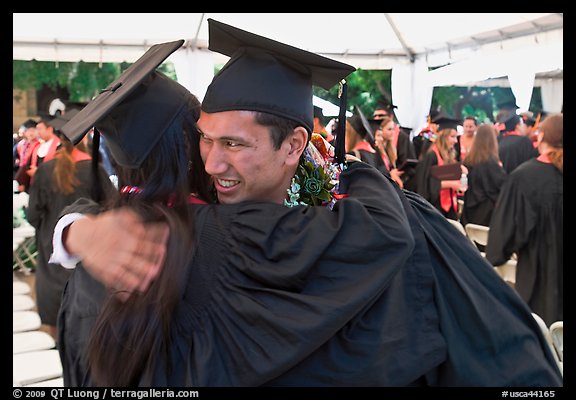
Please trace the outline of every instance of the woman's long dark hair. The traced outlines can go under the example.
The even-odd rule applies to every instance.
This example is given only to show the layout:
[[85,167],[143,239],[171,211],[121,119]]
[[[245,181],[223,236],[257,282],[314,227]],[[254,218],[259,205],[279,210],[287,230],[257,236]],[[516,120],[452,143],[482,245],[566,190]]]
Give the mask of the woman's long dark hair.
[[104,303],[90,335],[88,347],[87,358],[92,385],[113,387],[130,386],[149,383],[156,367],[162,362],[166,363],[165,369],[170,373],[171,324],[176,305],[183,295],[187,265],[194,247],[193,230],[188,199],[191,192],[197,193],[199,197],[208,200],[208,177],[204,170],[199,151],[199,137],[195,122],[199,115],[199,102],[193,97],[188,108],[184,108],[139,169],[128,169],[118,166],[119,187],[126,185],[137,186],[143,190],[136,194],[120,196],[115,207],[130,206],[147,221],[161,221],[169,223],[170,231],[165,262],[160,274],[145,293],[133,294],[123,303],[112,292]]

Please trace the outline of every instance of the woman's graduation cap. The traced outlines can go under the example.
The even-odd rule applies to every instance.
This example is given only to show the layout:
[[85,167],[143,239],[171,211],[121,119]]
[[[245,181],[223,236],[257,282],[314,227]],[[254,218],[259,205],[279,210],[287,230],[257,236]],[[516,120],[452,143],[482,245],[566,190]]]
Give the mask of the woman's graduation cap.
[[139,168],[163,134],[170,126],[191,95],[188,90],[162,73],[155,70],[168,56],[182,46],[183,40],[154,45],[139,59],[127,69],[113,82],[60,129],[76,145],[92,127],[105,136],[109,150],[117,163],[129,168]]
[[444,113],[440,113],[431,121],[437,124],[438,124],[438,131],[445,129],[454,129],[456,130],[458,125],[462,124],[462,120],[456,119]]
[[357,69],[352,66],[257,35],[208,18],[209,28],[209,49],[231,57],[215,77],[208,88],[202,104],[203,111],[210,113],[239,110],[245,110],[269,113],[298,122],[311,134],[313,130],[313,99],[312,86],[317,85],[329,89]]

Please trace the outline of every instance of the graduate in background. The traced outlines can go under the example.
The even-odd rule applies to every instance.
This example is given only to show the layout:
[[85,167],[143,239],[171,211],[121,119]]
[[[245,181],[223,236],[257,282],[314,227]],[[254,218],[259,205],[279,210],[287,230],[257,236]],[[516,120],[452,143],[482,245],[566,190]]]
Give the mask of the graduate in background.
[[468,168],[468,187],[464,195],[464,203],[460,220],[463,225],[470,223],[489,226],[492,213],[501,188],[507,177],[498,156],[498,145],[496,137],[497,132],[492,124],[482,124],[478,127],[473,144],[464,161],[464,165]]
[[538,138],[539,157],[525,162],[513,171],[502,188],[491,219],[486,256],[494,266],[504,264],[515,251],[518,257],[515,288],[523,299],[528,303],[532,310],[543,318],[547,325],[559,320],[563,320],[563,114],[556,114],[548,117],[540,124]]
[[[443,116],[435,120],[439,127],[436,139],[431,145],[418,164],[415,177],[416,181],[416,191],[433,205],[446,217],[454,220],[458,220],[458,213],[457,192],[461,189],[460,178],[461,173],[445,179],[440,179],[434,172],[436,166],[440,167],[458,163],[456,157],[454,146],[457,141],[457,126],[459,121],[448,116]],[[464,166],[460,165],[462,173],[467,174],[467,170]]]
[[526,128],[521,117],[514,112],[508,114],[502,114],[499,121],[505,125],[498,137],[499,151],[499,156],[504,168],[508,174],[524,162],[537,156],[539,152],[534,147],[530,139],[526,136],[525,129]]

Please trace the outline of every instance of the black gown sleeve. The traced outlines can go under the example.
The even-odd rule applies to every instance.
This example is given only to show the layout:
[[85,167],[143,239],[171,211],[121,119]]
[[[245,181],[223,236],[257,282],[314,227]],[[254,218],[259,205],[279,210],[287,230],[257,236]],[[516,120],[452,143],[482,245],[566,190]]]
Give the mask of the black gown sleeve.
[[[377,170],[362,163],[354,163],[341,176],[341,190],[350,196],[335,203],[334,212],[322,207],[296,207],[291,209],[273,204],[247,204],[236,206],[203,207],[199,252],[189,270],[209,270],[211,278],[196,277],[188,280],[188,299],[179,309],[177,332],[185,332],[188,339],[174,338],[180,347],[178,370],[190,371],[186,378],[191,384],[203,386],[255,386],[264,384],[290,370],[325,343],[360,311],[371,304],[385,290],[406,260],[415,245],[398,197],[391,184]],[[163,371],[157,371],[156,378],[161,384],[177,384]]]
[[438,180],[432,177],[430,172],[432,166],[438,165],[438,161],[434,152],[427,152],[421,159],[416,168],[416,173],[414,179],[416,180],[416,184],[415,188],[418,194],[419,194],[437,208],[440,209],[440,197],[441,181]]
[[501,265],[511,258],[512,253],[518,249],[523,247],[529,240],[531,233],[535,228],[537,224],[537,214],[533,208],[529,199],[522,187],[521,180],[515,179],[516,175],[512,174],[502,188],[490,221],[490,228],[487,246],[486,247],[486,258],[495,266]]

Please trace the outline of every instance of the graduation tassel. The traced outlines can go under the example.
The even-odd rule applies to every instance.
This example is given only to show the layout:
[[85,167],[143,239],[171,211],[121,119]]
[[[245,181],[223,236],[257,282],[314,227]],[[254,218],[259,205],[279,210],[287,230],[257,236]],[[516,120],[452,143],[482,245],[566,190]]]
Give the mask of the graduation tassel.
[[100,203],[103,198],[102,184],[100,180],[100,176],[98,172],[99,162],[99,150],[100,134],[98,130],[94,127],[93,131],[92,148],[92,163],[91,167],[92,171],[93,183],[91,190],[92,194],[92,199],[97,202]]
[[336,162],[340,164],[344,164],[346,160],[345,157],[346,152],[345,147],[346,116],[346,112],[347,84],[343,78],[339,83],[339,91],[338,95],[340,100],[339,106],[340,106],[339,112],[337,129],[336,133],[335,148],[335,158]]

